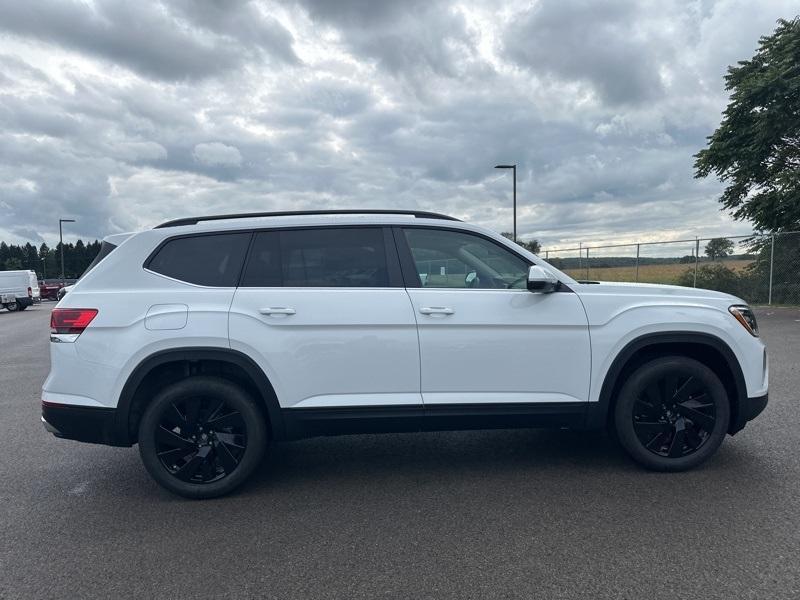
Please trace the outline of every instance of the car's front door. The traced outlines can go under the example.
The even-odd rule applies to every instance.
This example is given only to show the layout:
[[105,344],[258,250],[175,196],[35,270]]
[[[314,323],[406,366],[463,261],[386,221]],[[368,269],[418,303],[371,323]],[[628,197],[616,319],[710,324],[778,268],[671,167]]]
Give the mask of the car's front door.
[[271,381],[282,407],[292,409],[326,409],[369,407],[421,406],[418,341],[414,313],[403,285],[391,230],[380,227],[316,227],[255,232],[241,281],[230,308],[229,325],[231,347],[255,358]]
[[444,228],[422,227],[402,227],[394,231],[405,266],[404,274],[418,323],[423,401],[426,407],[435,405],[517,403],[579,403],[588,401],[591,359],[587,317],[578,296],[568,290],[545,294],[529,292],[526,287],[529,262],[509,249],[487,237],[470,232]]

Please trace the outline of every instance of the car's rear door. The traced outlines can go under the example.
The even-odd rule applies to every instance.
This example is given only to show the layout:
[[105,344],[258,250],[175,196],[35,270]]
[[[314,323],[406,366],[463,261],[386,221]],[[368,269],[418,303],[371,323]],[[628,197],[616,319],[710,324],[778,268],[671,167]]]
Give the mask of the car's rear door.
[[403,227],[395,229],[407,284],[418,322],[421,368],[421,389],[426,409],[438,405],[460,405],[539,404],[561,405],[587,402],[590,374],[590,342],[586,315],[578,296],[567,290],[548,294],[532,293],[526,289],[529,261],[501,244],[474,232],[437,227]]
[[283,409],[324,409],[378,407],[421,406],[419,360],[416,324],[410,300],[403,286],[398,260],[390,229],[379,226],[337,227],[279,229],[256,232],[241,280],[230,309],[229,326],[231,348],[255,357],[271,381]]

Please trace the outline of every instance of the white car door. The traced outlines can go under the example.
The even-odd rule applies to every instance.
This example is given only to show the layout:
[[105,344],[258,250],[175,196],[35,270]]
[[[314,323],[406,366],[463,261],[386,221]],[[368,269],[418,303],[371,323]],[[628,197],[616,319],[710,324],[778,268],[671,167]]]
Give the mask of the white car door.
[[404,288],[391,231],[380,226],[360,227],[322,227],[262,231],[255,234],[243,275],[230,309],[229,326],[231,348],[256,358],[272,383],[282,409],[325,409],[343,407],[421,406],[419,360],[416,324],[411,303]]
[[475,233],[459,230],[419,226],[398,228],[396,234],[407,285],[410,269],[416,277],[408,289],[418,323],[423,403],[427,406],[448,404],[547,403],[579,403],[588,401],[591,359],[587,317],[578,296],[573,292],[531,293],[526,287],[529,262],[495,241]]

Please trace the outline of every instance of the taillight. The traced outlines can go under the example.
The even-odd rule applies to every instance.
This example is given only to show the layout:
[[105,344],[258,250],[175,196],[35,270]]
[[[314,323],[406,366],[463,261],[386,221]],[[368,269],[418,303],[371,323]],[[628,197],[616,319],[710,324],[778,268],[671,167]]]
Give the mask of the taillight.
[[51,334],[80,334],[88,326],[98,313],[98,309],[68,308],[54,308],[51,314]]
[[31,298],[32,296],[32,288],[30,287],[27,288],[28,293],[28,297]]

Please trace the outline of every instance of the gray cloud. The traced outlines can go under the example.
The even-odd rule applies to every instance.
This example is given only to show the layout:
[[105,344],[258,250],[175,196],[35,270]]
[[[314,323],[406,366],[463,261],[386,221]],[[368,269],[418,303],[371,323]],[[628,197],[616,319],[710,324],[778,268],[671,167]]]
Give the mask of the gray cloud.
[[556,78],[589,83],[604,101],[616,104],[637,103],[660,97],[664,92],[659,73],[660,62],[670,57],[669,45],[658,39],[653,39],[654,33],[642,31],[643,5],[635,0],[611,0],[600,2],[589,0],[561,0],[557,2],[541,2],[523,13],[509,28],[505,41],[506,54],[516,63],[534,72],[550,75]]
[[742,0],[719,0],[698,5],[677,0],[643,4],[540,1],[534,7],[510,5],[498,13],[495,4],[474,0],[455,6],[447,2],[302,1],[126,3],[4,3],[0,31],[0,240],[54,242],[58,216],[75,218],[66,235],[88,238],[145,227],[186,214],[317,207],[401,207],[443,211],[500,230],[511,229],[510,174],[492,169],[499,162],[519,163],[519,230],[550,245],[653,234],[671,236],[748,230],[718,211],[716,182],[692,179],[692,157],[718,122],[725,99],[722,78],[726,66],[749,55],[777,17],[790,15],[791,2],[776,0],[754,6]]
[[2,2],[1,29],[14,36],[26,36],[89,54],[159,79],[176,80],[204,77],[237,68],[252,55],[272,56],[283,62],[294,63],[297,59],[291,47],[292,37],[286,29],[272,18],[264,17],[248,2],[232,3],[227,7],[211,1],[192,3],[131,2],[112,0],[91,4],[74,1],[45,0],[38,2]]
[[462,15],[449,2],[414,0],[399,2],[380,0],[341,0],[333,3],[323,0],[286,0],[289,5],[296,3],[306,9],[312,19],[320,24],[332,26],[342,32],[344,44],[357,54],[377,62],[381,68],[414,84],[418,93],[430,75],[453,77],[463,75],[472,66],[469,61],[473,58],[475,38],[469,31]]

